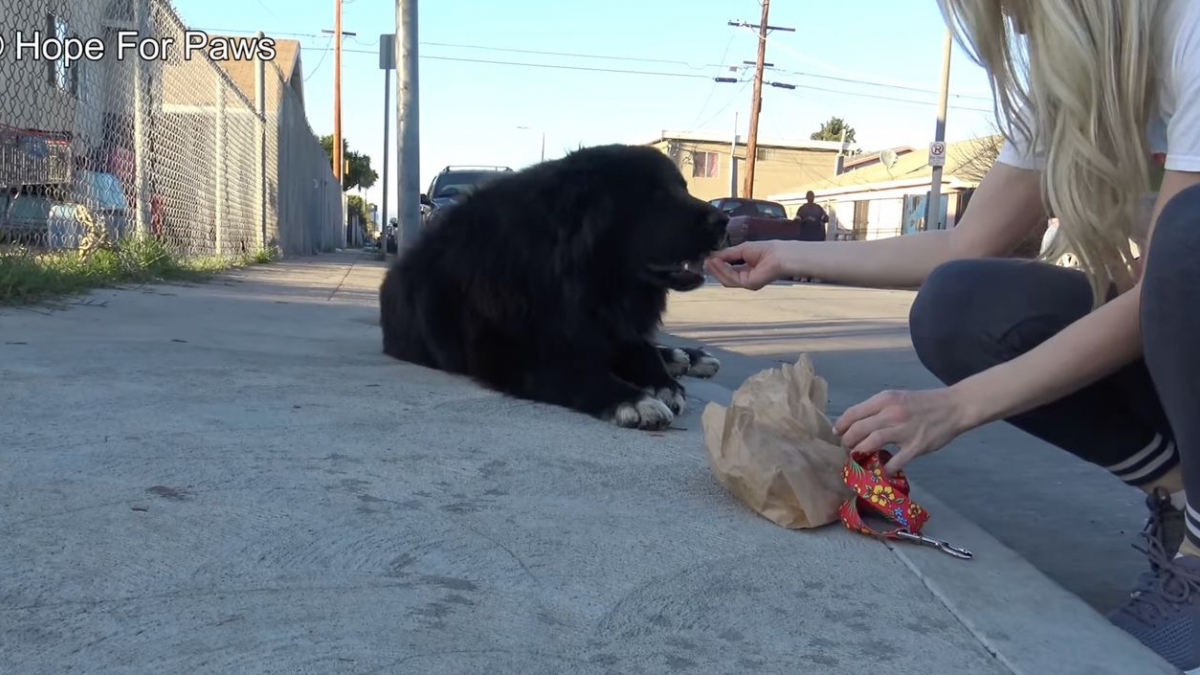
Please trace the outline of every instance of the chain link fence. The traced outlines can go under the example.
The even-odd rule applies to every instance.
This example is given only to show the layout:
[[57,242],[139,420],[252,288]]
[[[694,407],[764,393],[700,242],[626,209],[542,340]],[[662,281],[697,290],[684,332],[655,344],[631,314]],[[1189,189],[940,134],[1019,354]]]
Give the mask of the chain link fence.
[[0,36],[5,42],[0,62],[0,255],[113,246],[131,237],[152,238],[179,258],[247,256],[268,249],[284,255],[307,255],[345,245],[344,200],[325,152],[308,124],[303,106],[301,77],[292,69],[298,57],[297,44],[276,45],[274,54],[254,52],[252,38],[223,39],[188,29],[168,2],[162,0],[36,0],[26,3],[9,2],[0,16]]

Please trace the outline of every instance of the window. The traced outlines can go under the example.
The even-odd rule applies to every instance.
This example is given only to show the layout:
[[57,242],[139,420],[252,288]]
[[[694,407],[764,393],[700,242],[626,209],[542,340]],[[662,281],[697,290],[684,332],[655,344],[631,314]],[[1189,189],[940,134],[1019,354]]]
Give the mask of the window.
[[759,202],[757,205],[760,216],[775,218],[786,218],[786,211],[783,206],[776,203],[766,202]]
[[692,151],[693,169],[692,176],[696,178],[714,178],[718,176],[719,156],[714,152]]
[[[77,96],[78,90],[78,62],[74,65],[68,66],[64,53],[58,60],[48,62],[50,84],[61,91]],[[50,13],[47,17],[47,31],[50,36],[61,44],[70,37],[68,24],[63,18]]]
[[758,161],[769,161],[775,159],[775,154],[772,148],[756,148],[756,157]]

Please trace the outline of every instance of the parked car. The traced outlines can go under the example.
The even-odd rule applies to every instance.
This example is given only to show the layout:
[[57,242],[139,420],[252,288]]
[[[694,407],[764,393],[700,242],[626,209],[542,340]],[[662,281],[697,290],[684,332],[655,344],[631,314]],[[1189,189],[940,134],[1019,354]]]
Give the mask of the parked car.
[[444,210],[452,206],[479,187],[496,178],[514,172],[511,168],[504,166],[447,166],[432,180],[427,193],[421,195],[422,213],[422,224],[427,225]]
[[783,205],[773,201],[745,198],[734,198],[730,197],[710,200],[710,204],[718,208],[731,217],[741,216],[765,218],[787,219],[786,209]]

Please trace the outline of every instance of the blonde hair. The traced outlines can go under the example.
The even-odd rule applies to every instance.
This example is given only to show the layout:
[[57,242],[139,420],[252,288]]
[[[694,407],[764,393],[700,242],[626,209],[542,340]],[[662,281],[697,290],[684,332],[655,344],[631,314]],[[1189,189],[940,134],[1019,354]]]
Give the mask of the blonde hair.
[[1048,258],[1072,252],[1091,281],[1095,306],[1104,303],[1113,284],[1122,292],[1134,286],[1132,240],[1139,240],[1144,198],[1150,187],[1150,151],[1146,135],[1156,71],[1154,44],[1161,0],[939,0],[948,24],[972,59],[989,72],[993,94],[1006,138],[1011,140],[1018,131],[1044,154],[1043,195],[1049,212],[1059,220],[1058,235]]

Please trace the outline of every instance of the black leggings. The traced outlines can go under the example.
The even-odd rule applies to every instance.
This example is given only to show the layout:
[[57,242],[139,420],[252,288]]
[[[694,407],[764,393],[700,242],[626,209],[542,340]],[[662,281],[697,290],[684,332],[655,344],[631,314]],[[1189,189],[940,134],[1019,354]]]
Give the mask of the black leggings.
[[[1021,430],[1104,468],[1130,485],[1141,486],[1156,481],[1181,463],[1188,500],[1188,539],[1200,546],[1200,185],[1182,192],[1166,206],[1157,224],[1143,276],[1141,319],[1144,358],[1105,379],[1060,400],[1007,420]],[[1091,288],[1082,273],[1046,263],[1014,259],[975,259],[950,262],[936,268],[926,279],[909,314],[912,338],[919,360],[947,386],[1027,352],[1091,311]]]

